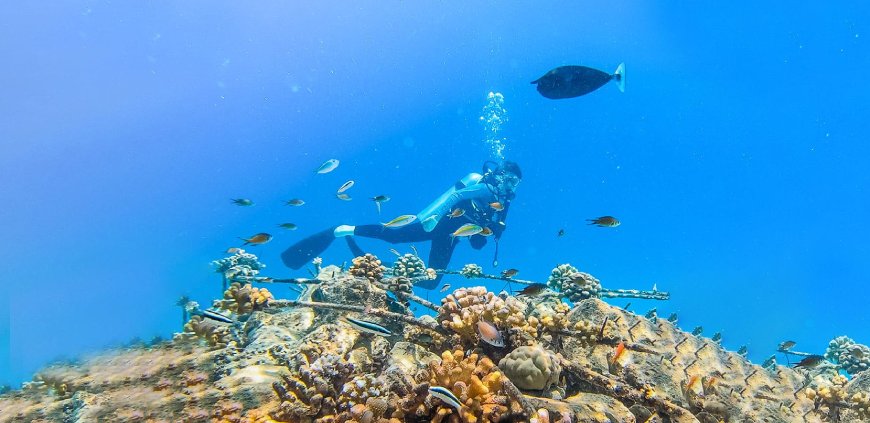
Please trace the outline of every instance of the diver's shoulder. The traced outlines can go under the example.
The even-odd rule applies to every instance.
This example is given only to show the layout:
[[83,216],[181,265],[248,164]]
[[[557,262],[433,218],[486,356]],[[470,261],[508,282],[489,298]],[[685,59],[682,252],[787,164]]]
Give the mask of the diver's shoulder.
[[475,172],[472,172],[462,178],[462,181],[466,183],[466,185],[474,184],[479,182],[483,179],[483,175],[480,174]]

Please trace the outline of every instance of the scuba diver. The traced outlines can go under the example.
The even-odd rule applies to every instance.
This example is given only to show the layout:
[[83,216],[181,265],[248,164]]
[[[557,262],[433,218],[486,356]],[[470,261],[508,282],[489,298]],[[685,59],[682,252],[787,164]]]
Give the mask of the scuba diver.
[[[493,236],[496,244],[494,265],[497,265],[498,242],[505,228],[505,221],[510,205],[522,176],[519,166],[515,162],[505,161],[500,165],[488,160],[484,165],[482,174],[471,173],[464,177],[418,214],[412,223],[398,228],[387,228],[382,224],[375,224],[355,226],[341,225],[326,229],[296,243],[282,253],[281,257],[285,265],[293,269],[299,269],[327,249],[335,238],[344,237],[353,253],[361,257],[364,253],[352,237],[361,237],[379,239],[392,244],[431,241],[428,266],[437,269],[445,269],[459,240],[452,234],[464,224],[472,223],[489,230],[470,237],[469,242],[474,249],[480,250],[486,245],[488,235]],[[442,274],[434,280],[422,281],[417,285],[425,289],[433,289],[439,285]]]

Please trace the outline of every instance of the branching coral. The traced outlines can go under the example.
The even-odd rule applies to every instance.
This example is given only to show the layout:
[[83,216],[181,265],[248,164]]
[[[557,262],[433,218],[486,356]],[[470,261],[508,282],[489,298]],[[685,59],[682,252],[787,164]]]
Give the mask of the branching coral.
[[213,321],[208,319],[204,319],[200,316],[193,316],[184,327],[183,333],[177,335],[179,339],[200,339],[205,341],[208,345],[221,348],[225,347],[234,341],[230,328],[228,325]]
[[250,284],[241,285],[240,283],[234,282],[230,286],[224,293],[224,299],[215,302],[215,306],[239,315],[248,314],[255,310],[259,310],[267,306],[269,301],[273,299],[272,294],[265,288],[255,288]]
[[460,274],[468,279],[481,277],[483,275],[483,271],[482,267],[476,264],[467,264],[460,270]]
[[499,366],[507,377],[520,389],[533,390],[543,390],[558,382],[561,372],[561,368],[558,357],[553,353],[536,346],[521,346],[512,351],[499,362]]
[[219,260],[212,261],[212,266],[214,266],[216,272],[224,274],[227,279],[231,279],[237,276],[256,276],[266,265],[260,262],[255,254],[248,253],[241,249],[237,249],[233,255]]
[[368,253],[364,255],[354,258],[350,270],[350,274],[357,277],[363,277],[367,279],[372,283],[378,282],[382,279],[385,268],[377,257],[372,254]]
[[817,385],[816,389],[810,388],[805,389],[808,398],[814,401],[816,410],[826,410],[828,418],[838,419],[840,408],[847,407],[850,405],[847,401],[848,397],[845,387],[847,380],[843,375],[837,375],[829,381],[818,375],[814,381]]
[[530,325],[526,318],[527,305],[514,297],[508,297],[504,299],[488,291],[483,287],[459,288],[453,293],[442,299],[437,319],[445,329],[453,330],[464,342],[478,343],[477,323],[482,320],[493,324],[501,330],[510,329],[523,331],[534,337],[538,334],[536,329]]
[[578,272],[578,269],[569,264],[561,264],[552,270],[547,282],[548,287],[556,291],[561,292],[563,291],[565,286],[570,283],[571,277],[574,273]]
[[488,357],[479,358],[477,354],[466,355],[461,351],[443,351],[441,363],[432,363],[426,375],[427,381],[430,386],[440,386],[448,389],[454,393],[462,405],[457,416],[452,407],[443,403],[438,406],[432,419],[433,422],[460,422],[497,421],[510,410],[510,401],[503,390],[503,375]]

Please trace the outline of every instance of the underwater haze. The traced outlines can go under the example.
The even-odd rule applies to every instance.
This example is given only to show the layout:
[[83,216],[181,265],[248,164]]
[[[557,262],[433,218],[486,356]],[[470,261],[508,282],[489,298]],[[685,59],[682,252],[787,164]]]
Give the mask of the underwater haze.
[[[493,241],[477,251],[461,238],[448,268],[476,262],[492,275],[513,267],[519,278],[545,282],[554,266],[567,262],[601,280],[604,287],[668,291],[670,301],[631,300],[630,310],[642,314],[655,306],[662,317],[677,313],[683,330],[703,325],[706,334],[720,332],[729,351],[746,344],[753,363],[769,358],[784,339],[796,341],[796,350],[822,354],[830,340],[842,334],[869,343],[870,183],[867,137],[870,7],[860,2],[807,4],[684,2],[150,2],[64,1],[51,3],[15,2],[0,13],[0,87],[0,193],[4,294],[0,303],[0,384],[18,386],[47,364],[158,336],[168,339],[183,327],[177,300],[184,294],[206,306],[221,295],[221,277],[209,263],[257,232],[274,235],[268,244],[246,247],[268,266],[260,275],[307,278],[308,271],[285,268],[280,253],[305,237],[340,224],[372,224],[420,211],[469,172],[480,172],[486,160],[501,161],[493,143],[504,145],[503,158],[519,163],[523,175],[499,244],[497,268]],[[625,93],[611,83],[580,97],[556,100],[543,97],[531,83],[558,65],[580,65],[611,72],[625,62]],[[360,247],[390,261],[389,248],[411,253],[410,245],[359,239]],[[503,95],[502,123],[495,134],[484,110],[493,92]],[[323,255],[324,263],[341,264],[354,258],[344,242],[335,242]],[[586,218],[618,217],[618,227],[589,226]],[[449,275],[442,281],[456,287],[485,283]],[[329,158],[341,161],[335,171],[316,175],[315,170]],[[335,198],[337,188],[352,179],[349,202]],[[437,302],[445,293],[417,288],[417,294]],[[294,296],[285,286],[268,286],[276,296]],[[389,195],[380,215],[371,197]],[[491,291],[504,289],[504,281],[485,281]],[[428,243],[413,243],[423,257],[428,257]],[[284,206],[290,198],[304,199],[303,207]],[[251,199],[252,206],[236,206],[230,199]],[[622,307],[628,300],[607,300]]]

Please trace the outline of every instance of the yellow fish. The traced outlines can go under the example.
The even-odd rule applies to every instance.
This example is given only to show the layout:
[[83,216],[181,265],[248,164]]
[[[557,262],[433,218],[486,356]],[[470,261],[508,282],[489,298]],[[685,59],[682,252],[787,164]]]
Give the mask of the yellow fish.
[[402,215],[395,218],[388,222],[381,224],[385,227],[390,228],[396,228],[404,226],[409,224],[415,221],[417,217],[416,215]]
[[453,237],[462,236],[469,236],[477,234],[481,232],[483,228],[478,225],[471,223],[467,223],[458,228],[451,236]]

